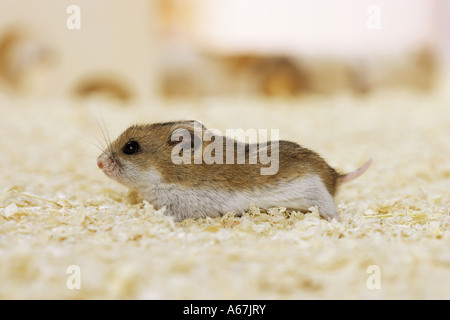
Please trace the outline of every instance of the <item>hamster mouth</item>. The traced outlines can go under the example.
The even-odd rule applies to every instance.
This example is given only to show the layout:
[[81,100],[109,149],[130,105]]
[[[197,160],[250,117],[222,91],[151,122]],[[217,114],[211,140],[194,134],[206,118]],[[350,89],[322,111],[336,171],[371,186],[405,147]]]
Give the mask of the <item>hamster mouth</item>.
[[109,177],[114,179],[118,179],[118,174],[120,170],[120,166],[118,162],[114,159],[111,159],[111,157],[105,154],[101,154],[97,159],[97,166]]

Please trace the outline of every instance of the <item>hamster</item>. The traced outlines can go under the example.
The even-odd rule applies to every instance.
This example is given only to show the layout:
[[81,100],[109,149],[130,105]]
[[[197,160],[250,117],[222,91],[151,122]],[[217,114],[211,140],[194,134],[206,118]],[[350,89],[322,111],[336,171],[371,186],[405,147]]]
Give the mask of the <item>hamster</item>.
[[[312,207],[316,205],[321,216],[328,220],[340,220],[334,200],[338,187],[343,183],[355,179],[366,171],[372,162],[371,158],[360,168],[348,174],[341,174],[331,167],[316,153],[293,142],[281,140],[274,142],[249,144],[226,136],[215,136],[214,141],[202,138],[209,130],[198,121],[192,120],[137,125],[133,125],[123,132],[115,141],[111,142],[97,159],[97,165],[107,176],[136,192],[157,208],[165,207],[165,214],[173,217],[177,221],[188,219],[211,217],[219,217],[228,212],[243,213],[252,204],[265,209],[278,206],[300,211],[306,212]],[[271,165],[278,170],[268,174],[261,174],[269,166],[261,161],[255,161],[263,150],[275,156]],[[212,144],[229,149],[221,155],[218,149],[213,151],[216,162],[201,158]],[[244,156],[245,163],[239,162],[238,156]],[[229,156],[230,148],[241,152],[234,152]],[[182,154],[181,158],[174,157]]]

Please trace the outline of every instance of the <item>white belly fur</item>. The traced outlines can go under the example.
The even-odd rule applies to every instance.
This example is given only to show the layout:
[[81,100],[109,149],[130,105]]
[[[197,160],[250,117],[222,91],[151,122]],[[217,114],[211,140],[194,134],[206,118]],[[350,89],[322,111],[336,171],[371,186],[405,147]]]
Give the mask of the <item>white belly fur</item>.
[[274,187],[262,186],[250,191],[223,191],[214,189],[186,188],[176,184],[170,184],[164,183],[156,172],[148,172],[148,183],[138,190],[146,200],[158,207],[166,206],[166,214],[172,216],[178,221],[190,218],[218,217],[229,212],[242,213],[252,204],[265,209],[278,206],[298,210],[305,211],[316,205],[321,215],[329,220],[335,219],[339,221],[339,218],[333,198],[329,193],[319,176],[312,175]]

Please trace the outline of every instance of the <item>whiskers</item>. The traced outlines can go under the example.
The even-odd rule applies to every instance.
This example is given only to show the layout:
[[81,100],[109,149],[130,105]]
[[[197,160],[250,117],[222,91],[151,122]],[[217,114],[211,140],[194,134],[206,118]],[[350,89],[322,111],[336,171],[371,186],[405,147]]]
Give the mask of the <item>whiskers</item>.
[[103,141],[102,141],[97,138],[96,139],[96,144],[93,145],[95,145],[100,149],[103,154],[107,151],[111,152],[111,139],[108,128],[105,121],[102,113],[100,109],[98,109],[98,111],[100,115],[100,121],[97,117],[95,120],[102,137],[103,137]]
[[85,151],[79,154],[75,157],[73,158],[72,162],[84,168],[89,167],[93,167],[91,168],[97,167],[95,160],[99,155],[98,151],[92,150],[85,150]]
[[104,119],[102,113],[98,107],[97,109],[98,116],[91,116],[92,123],[91,127],[92,131],[81,133],[78,139],[83,141],[83,145],[78,152],[76,157],[73,158],[71,162],[75,162],[79,166],[87,168],[97,169],[97,163],[96,161],[99,156],[104,153],[108,153],[111,149],[111,139],[108,128]]

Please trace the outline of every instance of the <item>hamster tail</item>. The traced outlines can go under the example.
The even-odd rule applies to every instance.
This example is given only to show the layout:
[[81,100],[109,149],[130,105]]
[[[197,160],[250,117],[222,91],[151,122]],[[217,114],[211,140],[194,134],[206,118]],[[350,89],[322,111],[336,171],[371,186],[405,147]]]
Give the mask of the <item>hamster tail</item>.
[[366,172],[368,168],[369,168],[373,161],[373,160],[371,157],[365,164],[358,169],[350,173],[345,174],[341,174],[338,178],[338,181],[341,183],[348,182],[353,180],[357,178],[365,172]]

